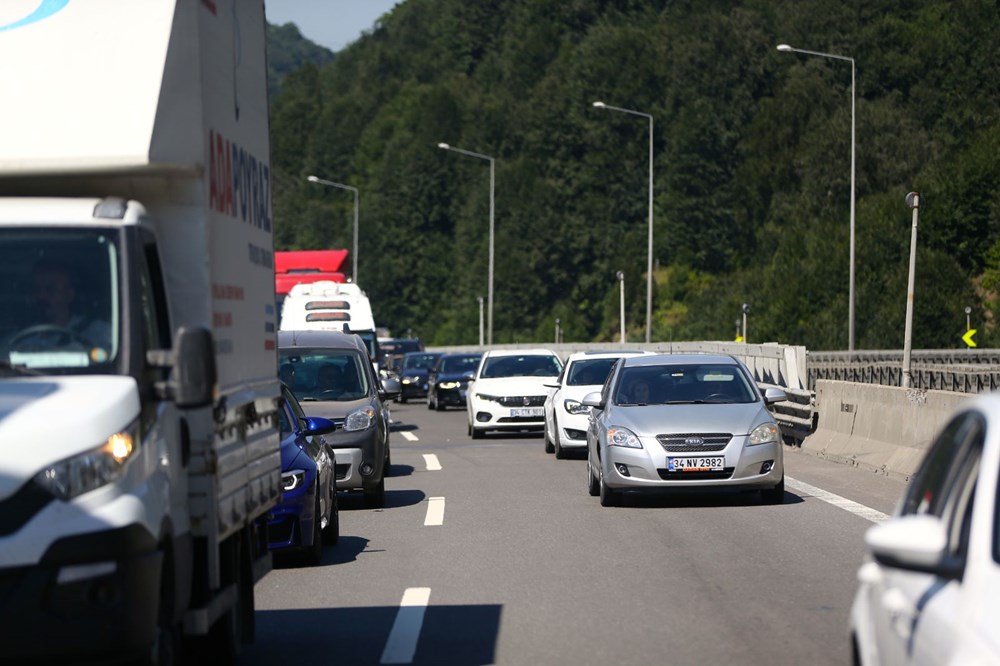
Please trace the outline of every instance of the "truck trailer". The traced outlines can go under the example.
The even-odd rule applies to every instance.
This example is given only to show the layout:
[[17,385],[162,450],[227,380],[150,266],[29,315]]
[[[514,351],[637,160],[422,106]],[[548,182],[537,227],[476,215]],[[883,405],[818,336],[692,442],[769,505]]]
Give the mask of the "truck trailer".
[[265,518],[281,494],[271,192],[264,7],[260,0],[89,0],[85,2],[7,3],[0,10],[0,85],[5,100],[0,129],[0,581],[0,662],[105,663],[191,663],[196,655],[227,663],[254,634],[254,584],[270,570]]

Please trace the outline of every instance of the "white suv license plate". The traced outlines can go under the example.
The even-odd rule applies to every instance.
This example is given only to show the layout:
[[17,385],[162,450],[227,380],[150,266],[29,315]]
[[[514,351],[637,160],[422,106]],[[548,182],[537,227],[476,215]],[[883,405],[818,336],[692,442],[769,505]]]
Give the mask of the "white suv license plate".
[[544,414],[544,407],[529,407],[527,408],[511,408],[510,413],[510,417],[542,417]]
[[722,455],[713,457],[701,457],[683,458],[667,457],[667,471],[686,472],[719,471],[724,469],[725,459]]

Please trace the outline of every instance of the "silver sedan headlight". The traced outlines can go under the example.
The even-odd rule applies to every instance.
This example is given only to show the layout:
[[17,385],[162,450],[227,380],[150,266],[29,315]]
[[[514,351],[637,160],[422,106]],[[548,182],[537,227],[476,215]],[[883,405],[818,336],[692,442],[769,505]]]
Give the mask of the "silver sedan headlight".
[[638,437],[628,429],[620,427],[610,427],[607,432],[607,444],[610,446],[617,446],[621,447],[643,449],[642,445]]
[[343,430],[349,432],[364,430],[373,426],[375,422],[376,412],[370,407],[364,407],[349,413],[345,419]]
[[750,433],[748,440],[750,446],[777,442],[780,438],[780,431],[777,425],[773,423],[766,423],[758,426]]
[[100,446],[54,464],[44,469],[35,476],[35,482],[56,497],[64,501],[68,501],[80,495],[112,483],[121,477],[128,462],[136,456],[138,449],[138,429],[134,426],[126,430],[112,435]]
[[564,407],[567,412],[571,414],[585,414],[589,412],[590,408],[576,400],[566,399],[564,402]]

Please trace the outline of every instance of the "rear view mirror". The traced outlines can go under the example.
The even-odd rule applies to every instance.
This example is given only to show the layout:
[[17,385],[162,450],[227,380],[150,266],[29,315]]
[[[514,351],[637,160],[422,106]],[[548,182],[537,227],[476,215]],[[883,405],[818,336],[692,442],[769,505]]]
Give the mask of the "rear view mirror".
[[956,558],[948,557],[948,538],[946,525],[940,517],[926,514],[898,516],[871,528],[865,533],[865,542],[877,563],[888,567],[931,574],[949,579],[960,578],[963,564]]
[[605,405],[604,400],[603,402],[601,392],[596,391],[587,394],[581,401],[583,405],[599,409],[603,409]]
[[170,367],[172,371],[170,379],[164,382],[156,382],[156,393],[165,399],[172,399],[178,407],[186,409],[203,407],[213,404],[217,373],[213,339],[210,331],[201,327],[182,327],[176,332],[173,350],[149,350],[146,355],[147,362],[154,367]]
[[338,427],[336,423],[328,419],[320,417],[303,417],[301,432],[306,435],[323,435],[335,431]]
[[384,399],[393,399],[397,397],[401,394],[401,384],[399,380],[391,377],[381,379],[380,396]]
[[788,399],[785,391],[779,388],[772,388],[774,387],[765,389],[764,396],[765,404],[769,405],[778,402],[786,401]]

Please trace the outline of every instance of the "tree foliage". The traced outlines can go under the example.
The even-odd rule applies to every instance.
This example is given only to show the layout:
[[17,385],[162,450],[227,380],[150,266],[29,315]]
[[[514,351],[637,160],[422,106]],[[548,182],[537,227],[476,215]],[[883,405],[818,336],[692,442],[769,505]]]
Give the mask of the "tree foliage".
[[435,343],[472,343],[478,339],[479,298],[488,295],[489,162],[436,148],[440,142],[495,158],[494,342],[552,340],[557,317],[565,340],[618,340],[618,271],[625,272],[627,329],[631,340],[644,340],[649,203],[649,127],[646,118],[592,107],[595,100],[653,115],[654,340],[731,339],[742,303],[750,303],[749,338],[840,350],[847,346],[851,187],[851,67],[848,61],[775,51],[777,43],[854,58],[856,64],[855,259],[856,348],[899,348],[903,341],[911,218],[903,197],[912,189],[922,194],[918,242],[914,346],[928,348],[960,347],[969,305],[980,346],[1000,346],[997,330],[1000,246],[1000,36],[996,4],[986,0],[882,0],[877,7],[826,0],[700,0],[405,0],[330,63],[307,62],[287,75],[272,102],[271,119],[277,249],[351,247],[351,195],[305,182],[309,173],[360,188],[359,281],[370,294],[379,323]]

